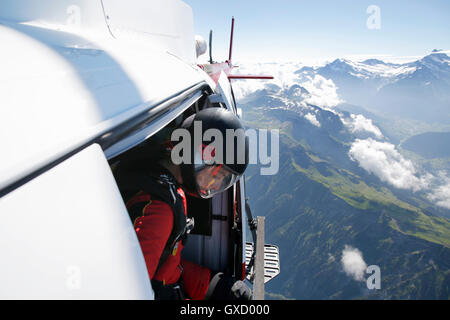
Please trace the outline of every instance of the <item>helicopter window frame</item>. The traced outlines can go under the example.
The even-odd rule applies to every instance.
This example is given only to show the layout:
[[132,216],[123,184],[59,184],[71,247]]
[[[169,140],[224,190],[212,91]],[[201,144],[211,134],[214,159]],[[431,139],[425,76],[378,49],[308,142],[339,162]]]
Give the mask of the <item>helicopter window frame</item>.
[[109,160],[113,159],[140,144],[148,139],[178,117],[197,104],[206,95],[208,95],[209,87],[205,82],[201,82],[176,95],[169,98],[155,106],[148,109],[121,125],[120,132],[116,132],[116,136],[121,137],[112,142],[107,142],[103,149],[106,157]]

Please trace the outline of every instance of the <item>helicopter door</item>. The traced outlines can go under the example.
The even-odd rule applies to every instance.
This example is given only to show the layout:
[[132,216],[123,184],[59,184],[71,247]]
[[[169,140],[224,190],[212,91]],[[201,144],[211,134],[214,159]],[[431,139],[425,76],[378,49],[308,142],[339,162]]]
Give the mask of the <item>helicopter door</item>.
[[150,283],[144,259],[134,230],[103,151],[98,144],[93,144],[84,149],[0,198],[0,289],[0,299],[153,299],[154,295]]

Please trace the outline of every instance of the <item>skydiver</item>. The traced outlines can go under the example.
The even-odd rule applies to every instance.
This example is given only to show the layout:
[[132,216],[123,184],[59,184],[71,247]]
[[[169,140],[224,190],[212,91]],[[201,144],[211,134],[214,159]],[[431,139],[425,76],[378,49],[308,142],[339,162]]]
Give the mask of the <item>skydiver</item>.
[[[187,217],[187,206],[185,193],[196,197],[209,198],[231,187],[244,172],[248,164],[248,141],[243,145],[234,144],[234,158],[231,162],[215,163],[202,161],[198,164],[198,156],[203,159],[204,151],[211,142],[203,140],[200,148],[194,145],[194,123],[201,120],[202,134],[209,129],[217,129],[225,138],[227,129],[237,130],[242,128],[240,121],[233,113],[222,108],[206,108],[184,120],[180,127],[191,133],[191,161],[175,165],[170,155],[173,145],[167,138],[169,131],[160,131],[154,139],[161,148],[159,152],[152,149],[152,153],[142,157],[143,151],[139,150],[134,158],[119,165],[116,176],[141,247],[156,298],[161,300],[182,299],[205,300],[250,300],[252,293],[245,283],[220,272],[216,272],[181,258],[181,253],[188,234],[194,225]],[[244,163],[237,158],[244,153]],[[155,163],[154,154],[161,155]],[[225,143],[222,150],[226,154]]]

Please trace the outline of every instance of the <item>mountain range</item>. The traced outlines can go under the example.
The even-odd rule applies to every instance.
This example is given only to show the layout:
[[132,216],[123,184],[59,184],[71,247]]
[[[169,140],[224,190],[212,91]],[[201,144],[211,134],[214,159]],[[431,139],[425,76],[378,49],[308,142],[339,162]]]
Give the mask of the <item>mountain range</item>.
[[369,110],[388,115],[398,116],[415,120],[424,120],[431,123],[436,122],[450,124],[450,111],[448,107],[450,103],[450,58],[444,53],[436,51],[416,61],[403,64],[386,63],[376,59],[370,59],[360,62],[343,59],[337,59],[330,63],[318,68],[304,67],[295,72],[300,76],[314,75],[318,74],[333,81],[337,87],[337,92],[342,99],[351,104],[363,106]]
[[[434,52],[416,62],[399,65],[372,59],[359,62],[339,59],[320,67],[278,68],[280,77],[271,82],[249,84],[239,81],[233,86],[237,93],[239,107],[243,109],[243,119],[247,127],[278,129],[280,133],[279,172],[272,176],[260,175],[258,165],[250,165],[246,174],[247,195],[254,214],[266,216],[266,241],[279,246],[281,258],[281,274],[266,285],[267,298],[276,299],[450,299],[450,166],[448,128],[449,117],[443,116],[450,108],[443,88],[449,84],[448,63],[450,59],[444,53]],[[428,118],[419,117],[419,105],[409,106],[402,92],[422,97],[417,87],[433,88],[428,98],[433,107]],[[381,271],[381,289],[369,289],[366,284],[368,265],[377,265]],[[385,105],[388,98],[400,103],[395,110]],[[432,147],[434,141],[439,141],[437,149]],[[434,134],[430,129],[443,131]]]

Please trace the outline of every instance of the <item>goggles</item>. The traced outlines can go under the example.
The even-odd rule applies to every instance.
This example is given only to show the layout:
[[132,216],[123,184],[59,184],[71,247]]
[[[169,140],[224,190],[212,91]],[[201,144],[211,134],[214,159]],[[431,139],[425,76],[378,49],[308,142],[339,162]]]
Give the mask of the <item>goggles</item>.
[[230,171],[227,167],[222,164],[216,164],[214,165],[205,165],[195,168],[195,172],[194,175],[198,193],[202,198],[209,198],[225,190],[234,184],[239,177],[239,176]]

